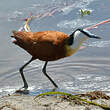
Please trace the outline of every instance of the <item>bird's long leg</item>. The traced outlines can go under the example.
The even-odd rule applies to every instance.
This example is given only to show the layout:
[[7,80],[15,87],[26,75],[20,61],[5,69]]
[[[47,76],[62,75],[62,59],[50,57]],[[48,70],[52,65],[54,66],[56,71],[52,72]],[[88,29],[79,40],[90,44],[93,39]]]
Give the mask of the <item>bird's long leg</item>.
[[17,92],[21,92],[25,90],[27,90],[28,86],[27,82],[23,73],[23,69],[30,63],[35,59],[32,58],[20,68],[19,71],[21,75],[24,85],[21,89],[16,91]]
[[57,84],[51,79],[52,78],[48,76],[46,72],[46,68],[48,61],[46,61],[42,70],[42,71],[47,78],[51,81],[55,88],[55,89],[58,88]]

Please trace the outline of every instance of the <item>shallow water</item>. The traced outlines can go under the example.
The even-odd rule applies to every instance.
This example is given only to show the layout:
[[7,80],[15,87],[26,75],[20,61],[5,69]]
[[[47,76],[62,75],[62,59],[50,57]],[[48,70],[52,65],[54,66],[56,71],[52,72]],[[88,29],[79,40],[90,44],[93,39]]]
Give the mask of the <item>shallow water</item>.
[[[18,71],[21,66],[31,58],[31,56],[27,54],[24,50],[12,44],[10,36],[12,30],[18,30],[23,24],[23,19],[29,16],[30,12],[34,15],[40,14],[41,12],[43,16],[37,19],[36,19],[31,22],[31,30],[34,31],[51,30],[55,30],[62,31],[69,34],[75,29],[79,27],[87,27],[109,18],[110,6],[110,1],[108,0],[104,1],[96,0],[44,0],[30,0],[32,1],[22,0],[21,2],[17,0],[11,0],[11,2],[7,0],[2,0],[0,4],[0,46],[0,85],[0,95],[3,95],[14,92],[18,88],[22,87],[22,81],[20,75]],[[109,23],[101,25],[97,28],[90,30],[92,32],[103,38],[99,40],[92,39],[83,44],[86,48],[79,51],[74,55],[70,57],[49,63],[47,70],[49,74],[59,86],[59,88],[64,90],[78,92],[82,92],[96,90],[110,91],[110,48],[110,25]],[[51,84],[46,77],[42,74],[41,69],[44,63],[44,62],[36,60],[29,65],[25,70],[25,75],[27,80],[29,84],[29,88],[31,92],[34,92],[47,89],[53,88]],[[82,9],[87,9],[91,10],[91,14],[88,16],[81,17],[79,10]],[[56,9],[56,12],[51,16],[47,16],[48,12]]]

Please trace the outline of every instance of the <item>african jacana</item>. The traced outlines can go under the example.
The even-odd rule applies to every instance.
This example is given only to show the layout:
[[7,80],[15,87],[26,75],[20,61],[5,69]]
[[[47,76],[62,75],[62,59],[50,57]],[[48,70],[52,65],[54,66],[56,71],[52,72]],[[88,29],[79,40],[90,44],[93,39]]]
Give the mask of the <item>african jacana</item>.
[[48,76],[46,72],[46,68],[48,61],[53,61],[66,57],[70,56],[76,52],[80,47],[82,43],[86,40],[90,38],[93,38],[100,39],[100,37],[94,35],[87,31],[88,30],[82,29],[76,29],[72,34],[68,36],[68,35],[62,32],[53,31],[49,31],[33,32],[14,31],[13,32],[13,36],[11,36],[13,39],[13,43],[14,43],[22,48],[28,52],[32,57],[27,63],[22,66],[19,70],[22,77],[22,79],[24,83],[23,89],[19,89],[22,90],[27,90],[28,86],[28,85],[23,73],[23,69],[30,63],[34,60],[37,59],[44,61],[45,61],[44,67],[43,67],[42,71],[47,78],[51,81],[55,88],[58,88],[57,84]]

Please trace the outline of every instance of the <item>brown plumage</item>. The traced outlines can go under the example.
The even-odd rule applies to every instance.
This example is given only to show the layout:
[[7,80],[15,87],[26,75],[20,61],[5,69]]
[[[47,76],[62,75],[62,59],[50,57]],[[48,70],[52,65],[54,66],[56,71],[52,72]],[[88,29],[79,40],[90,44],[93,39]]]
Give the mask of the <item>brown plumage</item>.
[[18,40],[14,42],[14,43],[21,47],[33,56],[33,58],[38,59],[44,61],[51,61],[58,60],[58,59],[66,57],[66,50],[65,46],[66,40],[68,37],[68,35],[62,32],[50,31],[34,32],[24,32],[14,31],[13,33],[15,38]]

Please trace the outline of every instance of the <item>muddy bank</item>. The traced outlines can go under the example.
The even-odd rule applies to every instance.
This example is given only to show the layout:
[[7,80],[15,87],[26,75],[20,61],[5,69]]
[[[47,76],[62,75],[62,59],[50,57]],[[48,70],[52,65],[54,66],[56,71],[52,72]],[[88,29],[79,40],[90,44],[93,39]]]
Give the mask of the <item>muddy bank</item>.
[[[57,95],[51,96],[53,95],[45,96],[41,96],[35,99],[34,100],[35,96],[22,95],[18,94],[14,94],[14,95],[5,96],[1,98],[0,99],[0,110],[104,110],[106,109],[99,106],[94,105],[81,101],[80,101],[76,99],[73,100],[73,99],[65,97],[66,96],[55,96]],[[109,96],[107,96],[101,93],[102,94],[93,93],[92,94],[80,95],[81,98],[85,98],[90,101],[91,99],[91,102],[96,102],[94,103],[100,104],[105,106],[110,107],[110,100]],[[109,108],[107,109],[106,110],[110,110]]]

